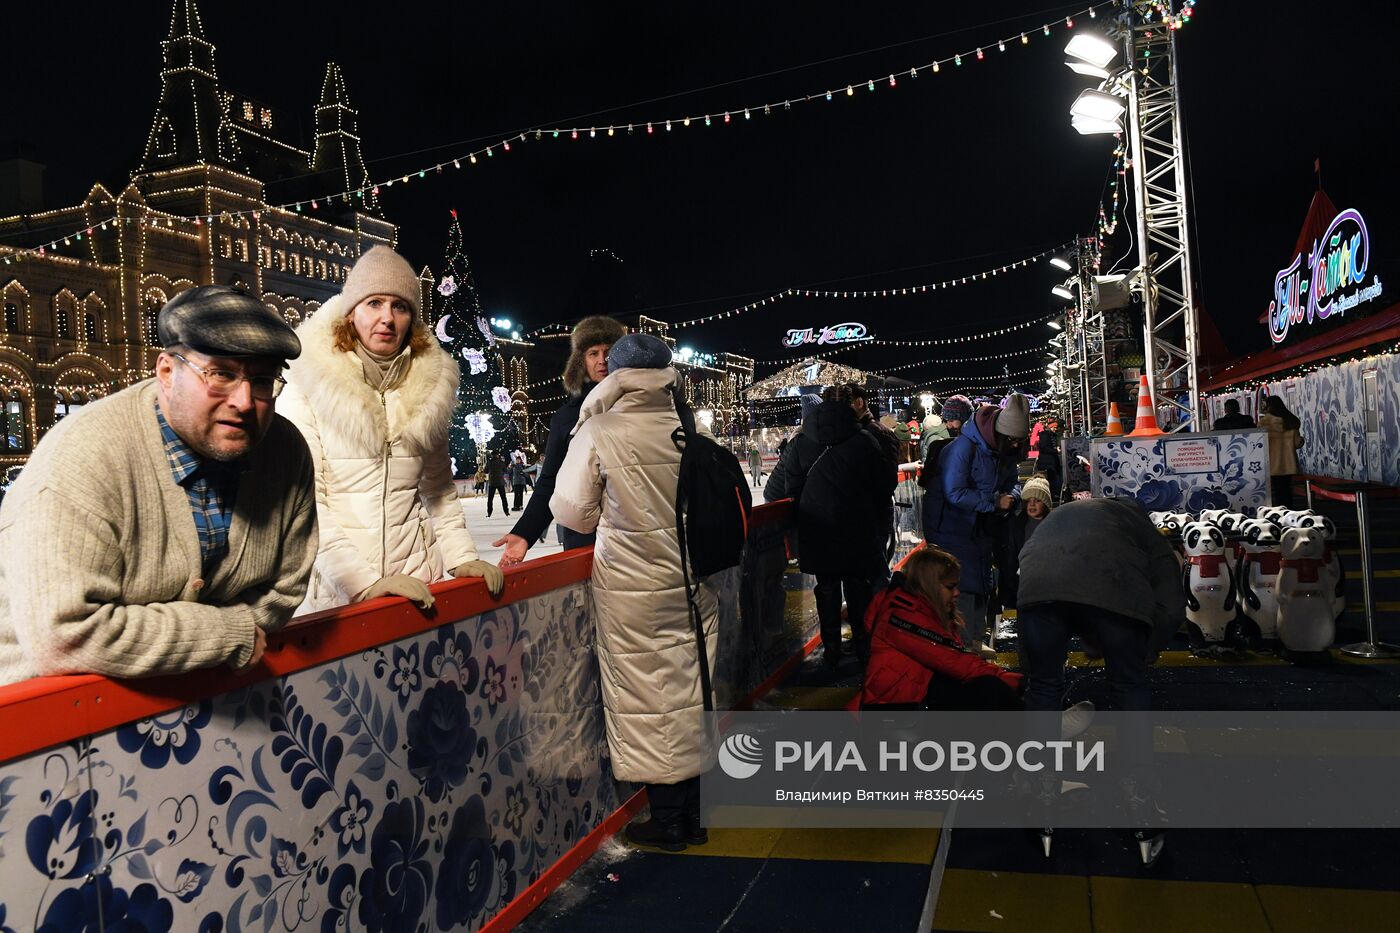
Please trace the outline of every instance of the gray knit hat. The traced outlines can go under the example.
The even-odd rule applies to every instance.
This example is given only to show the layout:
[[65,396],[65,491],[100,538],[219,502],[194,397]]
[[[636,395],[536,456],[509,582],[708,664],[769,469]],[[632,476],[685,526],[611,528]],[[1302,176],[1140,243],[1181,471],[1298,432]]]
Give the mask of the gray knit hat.
[[251,356],[290,360],[298,357],[301,350],[300,340],[289,325],[257,299],[243,290],[225,285],[206,285],[187,289],[169,300],[157,315],[157,334],[163,347],[182,345],[211,356]]
[[1013,393],[1008,398],[1004,407],[996,416],[995,429],[997,433],[1013,439],[1022,439],[1028,436],[1030,428],[1028,399],[1020,393]]
[[961,396],[953,396],[946,400],[940,414],[942,422],[957,421],[963,424],[971,418],[973,411],[971,403],[965,398]]
[[572,395],[580,395],[588,376],[585,354],[590,347],[604,345],[610,347],[627,334],[627,328],[618,321],[604,315],[593,315],[583,319],[574,327],[571,337],[571,353],[565,367],[562,380],[567,391]]
[[342,290],[343,310],[348,314],[364,299],[373,295],[389,295],[400,298],[409,304],[415,316],[420,315],[420,279],[405,259],[387,246],[377,245],[363,254],[355,264],[347,277]]
[[821,395],[814,393],[804,393],[799,397],[799,401],[802,417],[804,421],[810,413],[818,407],[821,403],[822,399]]
[[633,333],[623,337],[614,344],[608,355],[608,364],[609,372],[628,368],[651,369],[662,369],[670,366],[672,355],[670,350],[663,341],[649,334]]
[[1021,490],[1021,500],[1038,499],[1044,503],[1047,508],[1053,508],[1053,499],[1051,490],[1048,480],[1045,476],[1037,474],[1026,481]]

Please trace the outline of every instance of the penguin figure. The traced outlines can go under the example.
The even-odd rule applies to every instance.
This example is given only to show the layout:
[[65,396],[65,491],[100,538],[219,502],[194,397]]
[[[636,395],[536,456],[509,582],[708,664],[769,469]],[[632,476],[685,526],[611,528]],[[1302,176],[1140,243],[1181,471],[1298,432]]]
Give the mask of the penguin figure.
[[1309,518],[1315,516],[1316,513],[1309,509],[1301,510],[1290,510],[1286,512],[1277,520],[1281,527],[1285,529],[1300,527],[1304,527],[1304,522]]
[[1237,603],[1234,578],[1225,555],[1226,546],[1225,537],[1220,530],[1204,522],[1191,522],[1183,528],[1182,537],[1186,558],[1182,574],[1192,646],[1220,644],[1233,634],[1230,630],[1236,617]]
[[1336,526],[1330,518],[1314,514],[1304,519],[1299,527],[1317,529],[1325,540],[1324,559],[1328,593],[1332,594],[1333,618],[1338,620],[1346,609],[1346,584],[1345,571],[1333,543],[1336,537]]
[[1242,529],[1244,536],[1244,554],[1240,562],[1237,575],[1240,607],[1261,639],[1271,640],[1277,639],[1277,617],[1278,607],[1275,587],[1280,567],[1279,530],[1275,522],[1257,518],[1245,522]]
[[1249,519],[1242,513],[1234,512],[1227,512],[1216,520],[1216,525],[1226,537],[1226,546],[1225,553],[1230,569],[1237,574],[1238,568],[1243,555],[1243,547],[1241,526]]
[[1197,520],[1214,526],[1219,527],[1219,522],[1222,517],[1230,513],[1230,509],[1207,509],[1200,512]]
[[1331,644],[1335,635],[1335,619],[1332,609],[1332,594],[1327,587],[1324,555],[1326,544],[1322,531],[1315,528],[1290,528],[1283,533],[1280,545],[1280,568],[1276,588],[1279,640],[1286,650],[1298,652],[1317,652],[1326,650]]

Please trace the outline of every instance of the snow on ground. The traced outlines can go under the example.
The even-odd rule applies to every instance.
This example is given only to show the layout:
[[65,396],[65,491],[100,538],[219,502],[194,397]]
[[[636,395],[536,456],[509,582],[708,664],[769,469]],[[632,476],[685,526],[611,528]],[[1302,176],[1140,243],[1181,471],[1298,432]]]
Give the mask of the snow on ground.
[[[499,496],[495,499],[492,517],[486,515],[486,495],[474,495],[469,491],[466,497],[459,499],[466,521],[468,529],[472,535],[481,558],[492,563],[498,563],[503,547],[492,547],[493,542],[510,532],[520,515],[512,509],[509,515],[504,515],[501,509]],[[562,552],[553,523],[546,533],[544,544],[534,544],[526,555],[527,560]],[[752,488],[755,505],[762,504],[762,485]],[[524,503],[528,506],[533,490],[526,488]],[[515,496],[512,490],[508,495],[508,502],[513,505]],[[745,477],[749,475],[745,464]]]

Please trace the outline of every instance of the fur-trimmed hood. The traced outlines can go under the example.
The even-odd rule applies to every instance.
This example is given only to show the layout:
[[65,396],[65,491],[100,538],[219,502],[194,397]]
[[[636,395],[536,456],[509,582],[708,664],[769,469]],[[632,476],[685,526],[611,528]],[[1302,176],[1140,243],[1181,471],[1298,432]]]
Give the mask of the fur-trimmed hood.
[[[363,444],[369,456],[383,450],[386,439],[416,454],[444,445],[456,406],[460,371],[454,360],[428,331],[430,346],[413,355],[405,377],[391,391],[400,395],[399,410],[408,413],[404,422],[390,426],[378,392],[365,381],[360,360],[355,353],[342,351],[334,347],[333,326],[346,313],[341,296],[334,296],[296,329],[303,348],[301,356],[288,366],[287,380],[304,395],[319,422],[342,436]],[[414,329],[425,329],[421,321],[415,319]]]

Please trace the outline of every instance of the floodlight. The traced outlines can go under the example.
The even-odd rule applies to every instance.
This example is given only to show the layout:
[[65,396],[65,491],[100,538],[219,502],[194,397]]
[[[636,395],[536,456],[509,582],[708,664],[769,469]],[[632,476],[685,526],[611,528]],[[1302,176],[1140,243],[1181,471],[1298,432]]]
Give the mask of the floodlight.
[[1116,121],[1124,112],[1126,108],[1122,100],[1113,94],[1091,89],[1084,89],[1072,104],[1070,112],[1073,117],[1108,122]]
[[1089,33],[1076,33],[1065,47],[1066,54],[1079,61],[1104,69],[1114,60],[1118,51],[1117,47],[1102,37]]
[[1110,134],[1117,135],[1123,132],[1122,126],[1115,121],[1100,120],[1082,117],[1073,117],[1072,122],[1073,128],[1082,135]]
[[1060,285],[1052,287],[1052,294],[1060,298],[1067,300],[1074,300],[1074,295],[1068,289]]
[[1061,257],[1055,256],[1050,259],[1049,263],[1057,268],[1068,272],[1071,268],[1070,263]]

